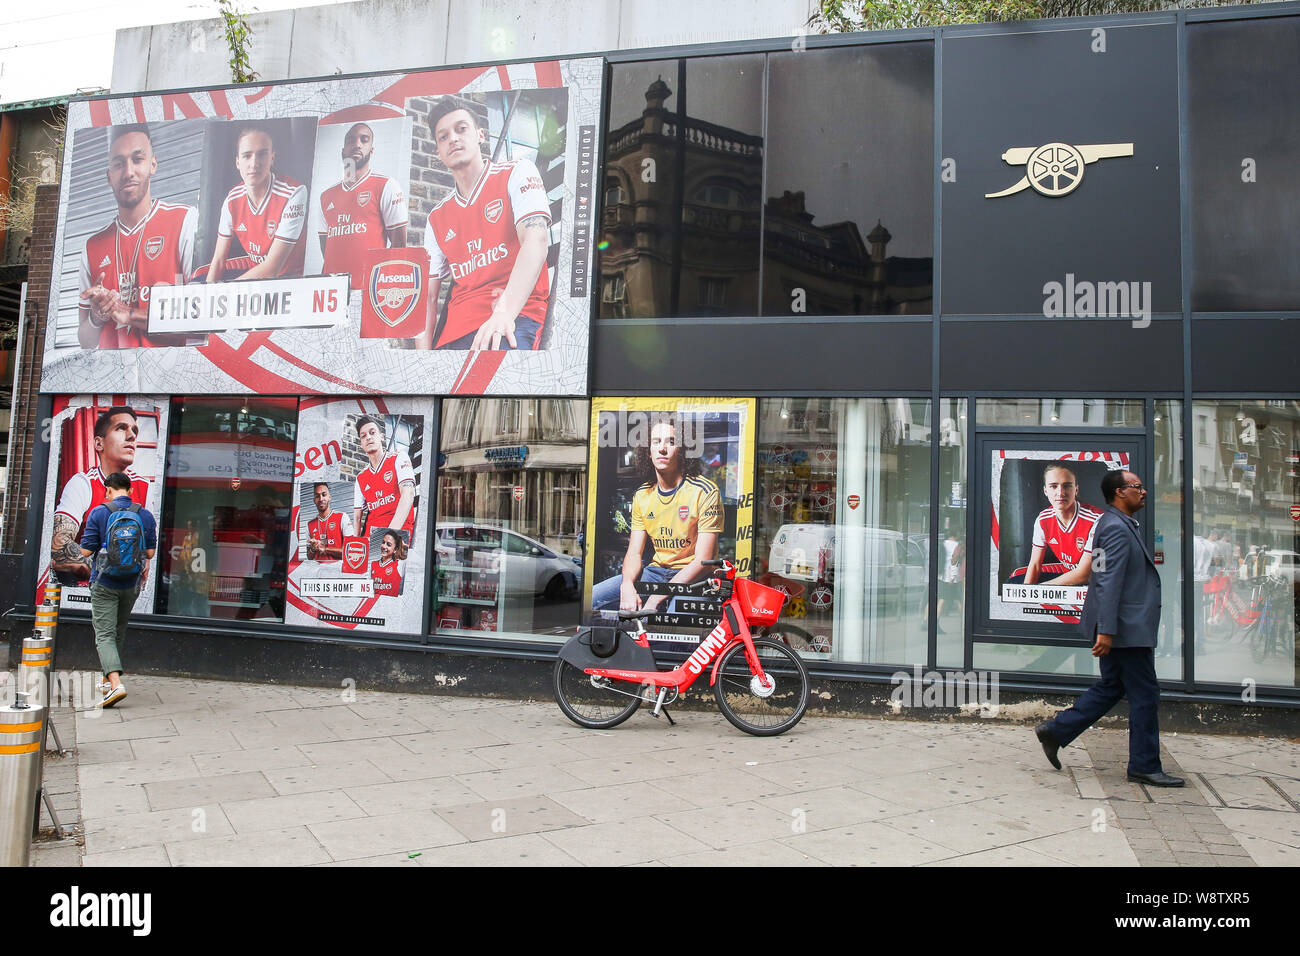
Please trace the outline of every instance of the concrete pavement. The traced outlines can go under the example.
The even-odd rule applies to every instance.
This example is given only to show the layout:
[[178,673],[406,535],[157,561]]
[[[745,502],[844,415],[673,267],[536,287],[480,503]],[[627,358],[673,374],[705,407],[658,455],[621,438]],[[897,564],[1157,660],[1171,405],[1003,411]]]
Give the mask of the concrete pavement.
[[[785,737],[757,740],[735,730],[715,709],[675,712],[676,728],[652,718],[646,708],[613,731],[588,731],[567,722],[553,702],[414,695],[135,676],[120,707],[75,718],[83,866],[340,865],[1035,865],[1300,865],[1300,741],[1164,733],[1165,769],[1189,777],[1185,790],[1161,791],[1125,781],[1126,730],[1094,729],[1061,754],[1065,771],[1051,769],[1028,725],[989,720],[946,721],[809,717]],[[36,852],[36,865],[77,865],[66,846]]]

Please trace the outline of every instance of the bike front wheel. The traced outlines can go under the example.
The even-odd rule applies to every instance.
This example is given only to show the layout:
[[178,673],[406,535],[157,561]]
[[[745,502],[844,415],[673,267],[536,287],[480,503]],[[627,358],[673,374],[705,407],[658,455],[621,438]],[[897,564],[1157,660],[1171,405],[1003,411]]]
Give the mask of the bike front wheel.
[[591,729],[606,729],[614,727],[628,719],[641,705],[638,686],[602,678],[594,678],[579,668],[561,659],[557,659],[553,681],[556,700],[563,713],[576,724]]
[[714,689],[719,708],[728,721],[744,732],[758,736],[773,736],[786,732],[798,723],[806,711],[810,684],[806,667],[798,654],[783,643],[769,638],[758,638],[753,641],[755,650],[769,683],[765,685],[750,669],[743,643],[739,643],[724,653],[719,664]]

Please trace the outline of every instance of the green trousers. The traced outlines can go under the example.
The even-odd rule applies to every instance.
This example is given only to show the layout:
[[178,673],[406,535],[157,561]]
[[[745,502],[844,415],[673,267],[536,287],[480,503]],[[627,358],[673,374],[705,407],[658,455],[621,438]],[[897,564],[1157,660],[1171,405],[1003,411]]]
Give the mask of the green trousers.
[[90,588],[92,618],[95,640],[102,671],[105,676],[114,671],[122,672],[121,654],[125,642],[128,619],[139,593],[135,587],[119,590],[106,587],[97,582]]

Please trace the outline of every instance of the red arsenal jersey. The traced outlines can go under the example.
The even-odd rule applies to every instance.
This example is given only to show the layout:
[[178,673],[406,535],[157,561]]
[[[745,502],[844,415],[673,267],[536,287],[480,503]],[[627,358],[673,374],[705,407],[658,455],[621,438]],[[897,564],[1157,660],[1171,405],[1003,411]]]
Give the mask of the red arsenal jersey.
[[386,563],[381,560],[373,562],[371,566],[371,576],[373,580],[374,595],[378,597],[399,595],[401,588],[401,578],[399,572],[399,560],[391,559]]
[[[362,501],[369,507],[365,530],[394,527],[391,523],[396,511],[401,483],[408,483],[414,486],[415,482],[413,467],[407,455],[399,452],[385,457],[378,469],[368,466],[356,477],[353,500],[359,508]],[[415,520],[415,509],[413,505],[399,530],[413,534]]]
[[307,191],[305,186],[291,179],[276,176],[259,206],[254,206],[245,184],[241,183],[231,189],[222,205],[218,236],[236,238],[247,255],[257,264],[263,263],[270,251],[273,240],[278,239],[297,244],[279,274],[283,276],[301,276],[306,246],[300,241],[306,216]]
[[[177,285],[187,281],[191,273],[197,218],[196,210],[188,205],[154,201],[150,213],[132,229],[125,229],[117,218],[86,241],[79,267],[79,286],[82,293],[97,284],[118,292],[129,306],[148,308],[149,286],[162,284]],[[107,349],[149,347],[155,343],[135,329],[118,329],[110,319],[100,331],[98,347]]]
[[[98,505],[104,503],[106,491],[105,476],[97,465],[85,472],[74,474],[65,485],[56,506],[56,514],[63,514],[79,522],[77,536],[79,540],[89,513]],[[125,473],[131,480],[130,499],[144,507],[147,502],[149,481],[128,468]]]
[[[467,199],[454,188],[429,214],[423,242],[431,257],[431,276],[450,277],[453,281],[446,322],[435,347],[475,332],[489,318],[497,294],[505,288],[519,252],[517,224],[527,217],[540,215],[550,219],[549,202],[540,176],[532,161],[523,160],[487,164],[482,175]],[[520,314],[542,324],[546,315],[549,281],[545,263]]]
[[[326,547],[333,548],[342,548],[344,537],[353,535],[351,519],[341,512],[333,511],[323,519],[318,517],[308,521],[308,531],[307,535],[309,539],[323,540]],[[340,559],[319,553],[315,559],[321,562],[333,562]]]
[[1085,554],[1092,550],[1092,539],[1095,526],[1101,515],[1083,503],[1076,503],[1075,517],[1065,526],[1061,525],[1054,509],[1049,508],[1040,513],[1034,524],[1033,546],[1050,548],[1062,564],[1072,569],[1077,566]]
[[320,233],[325,239],[322,274],[350,273],[352,289],[363,288],[365,281],[361,262],[367,250],[386,247],[386,230],[405,224],[409,217],[401,187],[391,178],[371,172],[352,186],[341,182],[325,190],[320,197],[323,223]]

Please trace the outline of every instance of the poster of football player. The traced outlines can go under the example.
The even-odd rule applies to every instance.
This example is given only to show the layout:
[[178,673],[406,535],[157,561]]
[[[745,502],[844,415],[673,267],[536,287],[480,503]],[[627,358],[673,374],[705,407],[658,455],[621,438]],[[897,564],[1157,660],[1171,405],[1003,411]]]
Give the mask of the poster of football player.
[[301,276],[309,242],[306,225],[316,129],[316,123],[309,118],[211,122],[207,134],[196,271],[206,283],[243,279],[292,277]]
[[989,607],[991,620],[1078,623],[1092,565],[1093,531],[1104,507],[1099,484],[1106,472],[1129,466],[1127,452],[1021,450],[997,449],[992,456],[992,511]]
[[183,379],[189,391],[216,394],[360,394],[392,389],[394,352],[402,349],[402,394],[573,395],[587,392],[594,213],[603,74],[600,57],[292,81],[247,88],[90,97],[70,102],[41,386],[54,393],[102,389],[161,394]]
[[[56,398],[49,434],[51,448],[45,493],[45,512],[47,520],[43,522],[36,603],[42,603],[46,583],[62,584],[61,606],[88,609],[90,601],[88,583],[92,559],[81,556],[80,539],[89,513],[105,500],[105,477],[118,471],[126,474],[131,481],[130,498],[159,517],[162,504],[162,465],[167,428],[168,400],[156,396],[82,395]],[[158,555],[147,566],[134,613],[153,613]],[[169,546],[159,520],[158,552]]]
[[596,398],[592,400],[592,441],[590,450],[584,607],[589,619],[615,615],[618,610],[658,609],[660,613],[646,623],[656,640],[690,643],[717,620],[717,604],[711,598],[672,595],[673,586],[692,583],[708,576],[705,560],[724,558],[737,564],[740,576],[748,576],[751,564],[753,507],[751,482],[754,468],[754,400],[730,398]]
[[415,635],[423,629],[426,546],[421,530],[429,489],[425,439],[431,432],[432,403],[407,400],[352,399],[344,400],[304,400],[300,409],[285,623]]
[[319,120],[306,232],[308,239],[305,266],[306,275],[348,273],[352,292],[360,291],[367,279],[363,265],[368,250],[406,247],[409,216],[407,182],[410,168],[411,118],[395,109],[392,116],[376,115],[374,108],[345,109]]

